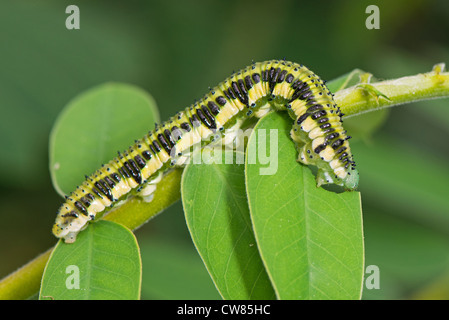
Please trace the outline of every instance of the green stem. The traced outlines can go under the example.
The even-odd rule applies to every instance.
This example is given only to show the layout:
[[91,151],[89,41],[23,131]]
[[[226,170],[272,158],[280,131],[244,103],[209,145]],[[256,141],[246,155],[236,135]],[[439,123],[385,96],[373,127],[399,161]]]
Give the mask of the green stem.
[[346,117],[358,115],[366,112],[378,110],[387,107],[424,100],[438,98],[449,97],[449,72],[443,72],[444,65],[440,64],[435,66],[432,72],[390,80],[382,81],[370,84],[360,84],[337,92],[334,97],[337,104]]
[[[449,72],[443,72],[443,65],[437,65],[431,72],[397,79],[378,82],[370,84],[362,84],[339,91],[335,94],[335,99],[341,110],[347,116],[353,116],[367,112],[406,103],[442,97],[449,97]],[[146,203],[133,199],[114,210],[103,218],[120,223],[133,230],[134,230],[175,202],[180,199],[180,182],[182,169],[177,169],[167,174],[159,184],[152,202]],[[44,268],[52,250],[52,248],[0,281],[0,299],[26,299],[33,296],[38,292]]]

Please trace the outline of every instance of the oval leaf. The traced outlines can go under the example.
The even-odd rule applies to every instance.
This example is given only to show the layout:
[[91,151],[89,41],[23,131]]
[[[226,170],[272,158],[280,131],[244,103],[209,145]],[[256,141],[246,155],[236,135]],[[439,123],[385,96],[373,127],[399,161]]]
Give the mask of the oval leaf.
[[151,96],[144,91],[131,85],[116,83],[106,83],[79,95],[67,105],[56,121],[50,136],[50,169],[53,185],[60,195],[68,194],[81,184],[85,175],[90,175],[103,164],[114,158],[118,151],[123,151],[128,148],[135,139],[139,139],[154,127],[154,123],[159,121],[159,116],[156,104]]
[[[250,138],[247,149],[246,166],[246,181],[251,217],[260,253],[279,299],[357,299],[361,298],[364,256],[360,196],[359,192],[347,192],[339,194],[316,187],[315,179],[309,168],[296,162],[297,152],[289,134],[291,127],[291,119],[279,113],[272,113],[260,120]],[[252,164],[249,152],[259,152],[258,143],[269,151],[268,161],[263,159],[265,149]],[[277,170],[266,170],[269,165]],[[269,147],[265,146],[263,138],[268,142]],[[270,133],[267,138],[262,135],[266,132]]]
[[121,225],[110,221],[98,221],[87,228],[84,232],[80,233],[76,242],[68,245],[60,240],[51,255],[44,272],[39,299],[74,300],[120,300],[140,299],[141,273],[141,264],[139,247],[133,233]]
[[[242,165],[237,164],[235,153],[227,151],[217,157],[215,163],[189,164],[184,171],[181,185],[182,191],[182,200],[187,224],[194,243],[222,297],[226,299],[274,299],[275,295],[259,255],[253,234],[245,190],[243,155],[239,153]],[[210,156],[206,148],[202,154],[202,160]]]

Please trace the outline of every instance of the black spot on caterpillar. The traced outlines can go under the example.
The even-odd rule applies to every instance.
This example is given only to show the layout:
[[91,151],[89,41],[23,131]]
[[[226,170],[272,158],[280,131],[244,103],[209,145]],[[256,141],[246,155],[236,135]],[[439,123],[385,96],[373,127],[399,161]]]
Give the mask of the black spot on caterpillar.
[[77,235],[97,214],[101,213],[135,190],[139,192],[141,196],[150,198],[160,177],[175,164],[182,164],[183,153],[195,145],[203,144],[226,129],[235,129],[248,117],[261,117],[272,110],[286,110],[294,121],[291,136],[299,152],[298,161],[307,165],[317,166],[317,185],[336,184],[351,190],[356,188],[358,183],[358,175],[341,119],[342,114],[333,100],[333,96],[322,80],[305,66],[282,60],[272,60],[253,64],[232,75],[213,89],[200,100],[160,125],[129,147],[127,151],[121,153],[90,176],[67,197],[65,202],[59,209],[53,230],[55,236],[69,242],[75,241]]

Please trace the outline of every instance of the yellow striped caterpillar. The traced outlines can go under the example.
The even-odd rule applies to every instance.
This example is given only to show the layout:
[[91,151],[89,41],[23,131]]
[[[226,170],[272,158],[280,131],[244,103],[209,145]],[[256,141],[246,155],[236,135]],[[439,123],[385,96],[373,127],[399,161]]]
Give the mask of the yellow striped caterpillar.
[[253,64],[232,75],[213,89],[200,100],[160,125],[130,146],[128,150],[122,153],[91,175],[67,197],[65,202],[59,209],[53,229],[53,234],[69,243],[75,241],[77,235],[91,220],[134,190],[149,200],[163,174],[176,165],[182,165],[182,159],[188,156],[187,152],[194,145],[204,146],[211,137],[225,139],[225,131],[238,129],[244,120],[254,117],[259,118],[271,111],[287,111],[293,121],[291,136],[299,152],[298,161],[307,165],[317,166],[317,185],[336,184],[351,190],[356,188],[358,183],[358,175],[349,146],[348,137],[342,125],[342,114],[333,100],[333,96],[324,83],[318,76],[302,65],[282,60],[272,60]]

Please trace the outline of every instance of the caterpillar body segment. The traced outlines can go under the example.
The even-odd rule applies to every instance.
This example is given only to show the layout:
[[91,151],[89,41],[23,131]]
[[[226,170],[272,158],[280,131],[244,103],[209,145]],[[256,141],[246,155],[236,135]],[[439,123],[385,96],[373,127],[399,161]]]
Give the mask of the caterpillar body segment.
[[298,149],[298,161],[307,165],[313,165],[318,168],[317,185],[336,184],[351,190],[357,187],[358,177],[346,134],[341,121],[342,114],[333,100],[333,96],[324,83],[317,75],[302,65],[282,60],[272,60],[253,64],[240,71],[235,73],[214,88],[200,100],[160,125],[139,140],[122,153],[91,175],[67,197],[65,202],[59,209],[53,229],[54,235],[68,242],[75,241],[76,235],[100,214],[110,207],[114,206],[130,194],[139,193],[146,201],[150,201],[157,184],[165,172],[174,166],[184,164],[188,158],[193,147],[200,147],[211,143],[211,139],[225,139],[226,145],[234,141],[236,131],[246,119],[253,117],[260,118],[270,111],[287,110],[293,121],[291,136]]

